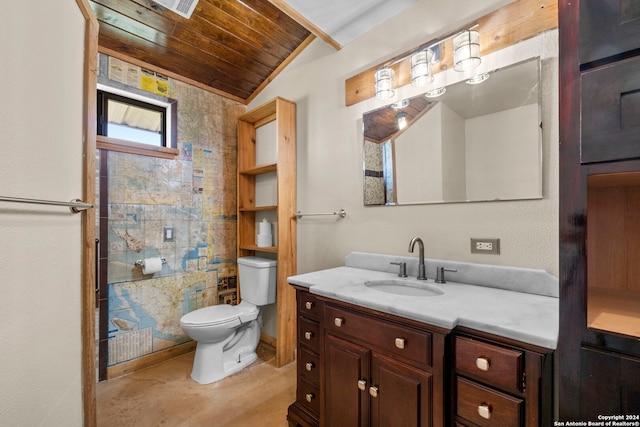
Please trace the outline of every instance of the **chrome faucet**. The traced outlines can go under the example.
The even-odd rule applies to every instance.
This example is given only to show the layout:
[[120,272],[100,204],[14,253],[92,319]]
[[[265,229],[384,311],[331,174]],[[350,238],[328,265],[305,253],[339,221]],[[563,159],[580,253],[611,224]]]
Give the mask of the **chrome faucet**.
[[417,280],[427,280],[425,271],[424,250],[424,245],[422,239],[418,237],[413,237],[410,242],[408,250],[409,252],[413,253],[414,249],[414,246],[416,242],[419,244],[419,260],[418,273]]

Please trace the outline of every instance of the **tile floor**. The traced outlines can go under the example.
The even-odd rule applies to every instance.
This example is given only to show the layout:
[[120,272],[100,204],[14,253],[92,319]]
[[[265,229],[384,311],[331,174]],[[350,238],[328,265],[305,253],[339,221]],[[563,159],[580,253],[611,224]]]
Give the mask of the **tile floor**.
[[241,371],[220,381],[207,385],[197,384],[189,378],[194,356],[192,352],[134,373],[97,384],[97,411],[98,427],[195,427],[204,426],[227,427],[287,427],[286,416],[287,408],[295,399],[296,362],[291,363],[281,368],[275,368],[274,350],[261,344],[258,349],[259,360]]

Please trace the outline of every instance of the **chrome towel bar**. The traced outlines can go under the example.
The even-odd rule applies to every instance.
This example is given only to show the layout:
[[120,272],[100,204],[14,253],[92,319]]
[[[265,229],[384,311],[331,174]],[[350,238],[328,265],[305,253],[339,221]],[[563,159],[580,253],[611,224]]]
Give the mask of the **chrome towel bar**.
[[79,213],[84,210],[90,209],[94,207],[94,205],[82,202],[80,199],[75,199],[68,202],[53,201],[36,199],[19,198],[11,197],[0,196],[0,202],[22,203],[47,205],[62,206],[68,207],[72,213]]
[[313,216],[332,215],[336,215],[340,217],[341,218],[345,218],[346,216],[346,211],[342,209],[336,212],[326,213],[303,213],[299,211],[296,214],[296,218],[300,219],[301,217],[306,216]]

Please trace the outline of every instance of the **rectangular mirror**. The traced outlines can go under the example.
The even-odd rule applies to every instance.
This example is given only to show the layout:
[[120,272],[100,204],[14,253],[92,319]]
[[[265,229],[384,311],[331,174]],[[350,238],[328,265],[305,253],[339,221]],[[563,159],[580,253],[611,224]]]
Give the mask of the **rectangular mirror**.
[[540,88],[540,59],[536,58],[490,72],[488,79],[479,84],[469,84],[464,81],[446,87],[445,93],[437,97],[417,96],[398,103],[365,113],[363,117],[364,149],[364,205],[368,206],[532,199],[542,198],[542,138]]

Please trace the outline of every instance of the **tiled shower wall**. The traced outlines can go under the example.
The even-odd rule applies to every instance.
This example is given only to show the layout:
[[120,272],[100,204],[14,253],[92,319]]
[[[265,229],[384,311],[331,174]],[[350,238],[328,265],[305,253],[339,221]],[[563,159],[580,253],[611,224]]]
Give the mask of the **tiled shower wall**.
[[[214,304],[235,303],[237,298],[236,235],[236,160],[237,152],[236,129],[237,117],[245,111],[244,105],[170,78],[170,97],[178,101],[178,156],[172,160],[115,152],[101,152],[101,156],[106,156],[107,184],[102,183],[100,191],[108,193],[108,314],[107,318],[108,340],[108,366],[113,365],[181,344],[189,339],[179,325],[179,318],[189,311]],[[161,257],[167,259],[161,271],[152,275],[144,275],[134,262],[151,257]],[[164,241],[164,227],[173,227],[173,241]]]

